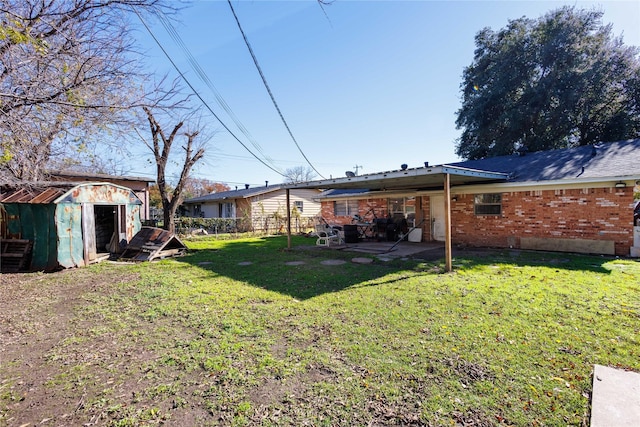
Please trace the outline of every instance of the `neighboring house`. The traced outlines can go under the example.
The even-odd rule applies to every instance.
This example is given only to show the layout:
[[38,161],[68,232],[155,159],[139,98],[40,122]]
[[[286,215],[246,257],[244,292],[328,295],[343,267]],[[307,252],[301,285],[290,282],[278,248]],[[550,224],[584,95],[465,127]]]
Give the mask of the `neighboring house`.
[[353,224],[355,215],[362,217],[362,222],[373,222],[377,218],[403,216],[409,226],[418,225],[423,241],[444,241],[463,246],[513,248],[589,253],[639,257],[640,249],[634,246],[634,187],[640,184],[640,139],[573,148],[497,157],[430,167],[408,168],[380,173],[290,185],[290,190],[302,188],[327,188],[320,197],[323,218],[331,224]]
[[[190,199],[184,201],[182,207],[187,217],[220,218],[235,219],[238,231],[282,231],[286,223],[287,210],[286,191],[284,185],[272,185],[251,188],[247,186],[243,189],[239,189],[215,193]],[[314,199],[320,194],[320,190],[313,189],[291,190],[290,199],[292,226],[295,230],[299,230],[313,226],[314,219],[320,214],[320,203]]]
[[49,178],[51,181],[74,182],[107,182],[126,187],[133,190],[142,203],[140,213],[140,217],[142,221],[146,221],[152,219],[150,212],[149,197],[149,184],[156,180],[143,177],[125,176],[116,176],[105,174],[94,174],[81,172],[67,171],[52,171]]
[[142,203],[131,189],[110,183],[46,183],[41,182],[28,185],[14,186],[0,185],[0,266],[3,271],[31,270],[36,271],[83,266],[106,258],[112,253],[118,252],[141,229],[140,210]]

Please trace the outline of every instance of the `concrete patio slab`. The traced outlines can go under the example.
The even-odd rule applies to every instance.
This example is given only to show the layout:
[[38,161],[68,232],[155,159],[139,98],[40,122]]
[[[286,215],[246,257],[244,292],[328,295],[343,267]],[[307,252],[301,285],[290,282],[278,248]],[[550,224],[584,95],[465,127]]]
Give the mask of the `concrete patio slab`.
[[591,419],[591,427],[633,427],[640,426],[640,373],[626,371],[599,365],[594,365],[593,385]]

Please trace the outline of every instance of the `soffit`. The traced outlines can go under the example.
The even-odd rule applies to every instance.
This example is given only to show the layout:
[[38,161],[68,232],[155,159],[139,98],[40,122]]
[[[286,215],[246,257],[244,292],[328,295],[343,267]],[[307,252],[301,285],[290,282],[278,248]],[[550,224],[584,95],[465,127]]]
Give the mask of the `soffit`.
[[434,189],[443,189],[445,180],[445,175],[449,175],[451,186],[456,186],[500,181],[504,181],[508,178],[508,174],[504,173],[457,167],[442,165],[444,166],[426,167],[390,171],[351,177],[344,177],[298,183],[287,184],[285,188],[292,189],[306,188],[323,189],[360,189],[365,188],[371,191],[403,191],[407,190],[416,191]]

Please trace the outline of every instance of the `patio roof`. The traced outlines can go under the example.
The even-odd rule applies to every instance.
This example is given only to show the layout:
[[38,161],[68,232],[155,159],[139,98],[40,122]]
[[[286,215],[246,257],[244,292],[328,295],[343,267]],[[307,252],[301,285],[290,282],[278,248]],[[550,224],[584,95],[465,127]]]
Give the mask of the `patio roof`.
[[372,191],[389,190],[419,190],[440,189],[444,188],[444,176],[449,174],[451,186],[456,186],[482,182],[503,181],[509,178],[507,173],[496,172],[445,165],[414,168],[348,177],[344,177],[297,183],[286,184],[285,188],[290,189],[304,188],[309,189],[360,189],[365,188]]

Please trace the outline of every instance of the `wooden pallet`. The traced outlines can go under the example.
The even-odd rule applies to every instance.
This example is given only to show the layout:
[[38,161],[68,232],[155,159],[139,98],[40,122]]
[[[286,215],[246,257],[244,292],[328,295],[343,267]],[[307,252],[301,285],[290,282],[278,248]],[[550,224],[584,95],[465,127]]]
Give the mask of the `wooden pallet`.
[[32,243],[30,240],[18,239],[2,239],[0,242],[0,271],[4,273],[13,273],[18,272],[26,268],[29,260],[32,247]]

